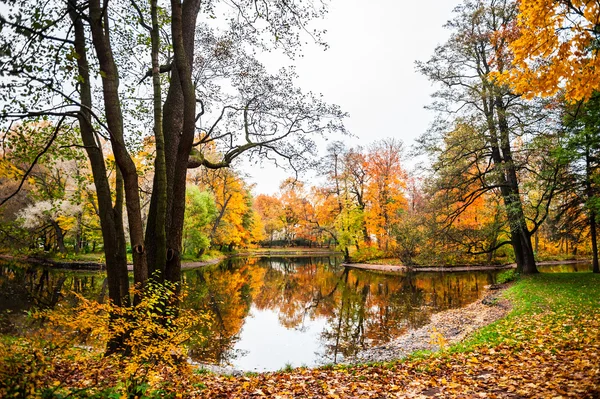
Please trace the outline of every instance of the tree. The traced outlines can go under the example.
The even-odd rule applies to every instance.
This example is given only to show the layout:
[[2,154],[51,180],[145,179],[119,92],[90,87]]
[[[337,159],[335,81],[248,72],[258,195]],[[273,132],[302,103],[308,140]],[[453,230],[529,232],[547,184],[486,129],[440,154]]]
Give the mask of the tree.
[[214,245],[227,246],[231,249],[235,246],[245,246],[251,241],[259,240],[252,236],[255,222],[254,213],[252,209],[252,200],[248,186],[237,171],[231,168],[216,169],[203,169],[196,176],[197,184],[204,190],[211,193],[215,204],[215,213],[208,233],[210,242]]
[[598,134],[600,127],[600,100],[597,96],[584,103],[565,106],[565,113],[564,120],[565,126],[564,139],[564,145],[558,148],[555,154],[561,163],[565,165],[567,170],[562,181],[561,189],[570,194],[560,208],[559,216],[566,217],[570,216],[576,220],[582,212],[587,213],[587,218],[592,251],[594,273],[600,273],[600,269],[598,257],[597,228],[597,220],[600,213],[598,191],[598,170],[600,166],[600,138]]
[[401,166],[402,142],[391,138],[375,142],[369,149],[366,159],[366,171],[371,177],[364,193],[370,207],[366,210],[366,220],[371,232],[377,236],[379,248],[386,250],[391,249],[390,241],[394,225],[398,222],[402,212],[408,207],[403,191],[405,187],[406,175]]
[[[472,176],[468,179],[453,180],[447,190],[457,189],[463,192],[462,202],[466,205],[490,190],[500,190],[510,230],[510,242],[505,241],[498,243],[497,248],[508,243],[512,245],[519,270],[525,273],[537,273],[531,237],[545,219],[555,186],[556,170],[542,163],[540,168],[532,167],[531,159],[536,153],[529,143],[550,125],[549,110],[541,103],[526,103],[505,86],[497,83],[491,74],[495,71],[501,73],[510,69],[510,54],[507,49],[507,34],[502,34],[504,29],[514,23],[517,9],[515,3],[507,1],[468,1],[455,9],[455,17],[446,25],[453,31],[449,40],[437,48],[433,57],[427,62],[417,62],[417,68],[431,80],[440,84],[442,88],[433,95],[438,99],[431,107],[449,119],[440,118],[428,134],[421,139],[421,147],[433,154],[446,154],[443,164],[457,171],[457,176]],[[524,173],[535,174],[540,177],[539,195],[533,198],[522,192],[520,186],[520,175]],[[469,129],[462,136],[464,140],[459,139],[441,143],[450,131],[460,134],[461,129]],[[544,147],[537,146],[538,150],[549,152],[548,142]],[[526,212],[525,205],[529,205],[532,212]]]
[[207,227],[211,225],[217,213],[214,199],[210,193],[205,191],[201,191],[197,186],[188,186],[186,197],[186,211],[184,223],[184,231],[183,252],[200,257],[210,245],[210,239]]
[[264,231],[272,244],[278,232],[283,229],[282,214],[282,205],[277,197],[261,194],[254,198],[253,208],[260,217],[263,223]]
[[519,0],[518,5],[519,14],[517,19],[500,27],[500,31],[509,31],[511,36],[510,47],[514,55],[512,61],[513,69],[502,71],[516,92],[531,97],[535,95],[551,96],[562,90],[567,101],[575,101],[590,98],[596,90],[600,89],[600,61],[597,55],[600,45],[600,33],[598,22],[600,18],[600,6],[595,2],[579,0]]
[[[342,111],[311,95],[306,95],[292,84],[292,75],[284,71],[271,76],[249,53],[237,50],[253,46],[282,48],[290,54],[299,47],[301,33],[309,21],[323,15],[325,7],[285,1],[270,3],[232,2],[233,7],[201,7],[201,0],[173,0],[163,8],[153,1],[149,10],[140,8],[135,0],[128,4],[105,1],[56,0],[52,1],[11,1],[12,8],[0,19],[2,25],[0,74],[5,75],[3,96],[7,104],[2,113],[3,121],[25,119],[43,115],[52,119],[57,130],[66,119],[76,121],[94,176],[105,250],[110,298],[116,306],[128,303],[127,261],[122,209],[125,204],[134,266],[134,282],[142,286],[151,274],[176,282],[180,280],[187,166],[201,166],[215,169],[229,166],[243,152],[257,157],[284,157],[294,168],[301,168],[305,153],[315,147],[311,135],[342,131]],[[132,154],[141,120],[153,119],[155,141],[157,148],[156,169],[147,227],[144,233],[137,171]],[[134,95],[150,66],[153,79],[153,116],[149,117],[139,97]],[[117,184],[113,193],[108,181],[106,161],[99,143],[102,134],[110,141],[117,166]],[[199,40],[214,17],[229,22],[229,31],[214,41]],[[205,147],[216,143],[223,146],[221,159],[209,159],[204,152]],[[221,83],[234,91],[227,94],[214,89]],[[216,68],[206,68],[207,55],[217,62]],[[158,79],[159,72],[170,73],[169,79]],[[203,133],[195,140],[199,123]],[[93,97],[100,97],[101,103],[93,103]],[[199,23],[199,14],[207,17]],[[152,21],[148,26],[148,10]],[[149,52],[148,37],[152,45]]]

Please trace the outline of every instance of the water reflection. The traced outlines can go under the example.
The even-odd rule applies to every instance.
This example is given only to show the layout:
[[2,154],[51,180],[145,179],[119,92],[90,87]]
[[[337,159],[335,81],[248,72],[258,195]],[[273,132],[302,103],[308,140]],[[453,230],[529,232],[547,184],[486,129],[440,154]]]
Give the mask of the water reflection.
[[60,270],[53,270],[25,264],[18,264],[0,262],[0,333],[14,333],[23,320],[24,312],[31,308],[53,308],[58,302],[74,304],[76,300],[75,293],[101,301],[105,298],[107,287],[104,272],[84,272]]
[[592,271],[592,264],[589,262],[569,262],[571,263],[553,264],[544,264],[538,265],[538,270],[543,273],[550,273],[573,272],[587,272]]
[[[484,286],[493,282],[494,272],[386,274],[340,267],[337,258],[271,258],[267,259],[230,260],[217,266],[200,269],[185,273],[185,281],[191,290],[186,306],[210,312],[215,321],[212,331],[198,332],[209,335],[206,346],[192,348],[192,359],[199,361],[212,361],[231,364],[236,368],[264,370],[281,368],[287,363],[297,366],[339,361],[366,346],[382,344],[404,333],[409,329],[417,328],[427,323],[432,312],[463,306],[477,299]],[[292,342],[282,341],[282,336],[287,336]],[[267,349],[261,349],[267,341]]]
[[[183,279],[189,292],[182,306],[209,313],[213,319],[212,326],[201,326],[194,334],[208,338],[190,347],[190,356],[197,361],[230,364],[242,370],[277,370],[289,363],[295,366],[337,362],[365,347],[381,345],[411,329],[425,325],[433,312],[463,306],[475,300],[485,285],[493,283],[495,272],[433,273],[391,274],[344,268],[337,257],[268,258],[230,259],[217,265],[184,272]],[[0,267],[0,315],[6,310],[23,311],[33,306],[50,308],[59,302],[73,302],[75,292],[92,299],[102,300],[106,293],[105,276],[100,272],[81,272],[54,270],[26,266],[17,268],[5,265]],[[6,317],[0,325],[6,333],[11,329],[6,326]]]

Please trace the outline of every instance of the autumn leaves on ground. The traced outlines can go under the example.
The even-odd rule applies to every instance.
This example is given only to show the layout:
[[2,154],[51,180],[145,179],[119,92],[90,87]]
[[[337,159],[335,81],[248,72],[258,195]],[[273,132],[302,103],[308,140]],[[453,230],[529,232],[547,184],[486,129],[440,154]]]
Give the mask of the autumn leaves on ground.
[[[0,367],[0,397],[119,397],[122,388],[146,397],[248,398],[252,397],[293,398],[379,398],[470,397],[509,398],[530,397],[547,398],[562,397],[595,398],[600,396],[600,276],[589,273],[543,274],[519,279],[502,294],[512,302],[513,310],[507,317],[477,332],[462,343],[435,353],[416,353],[407,359],[389,363],[358,365],[334,365],[313,369],[302,368],[262,374],[249,374],[238,377],[215,375],[179,362],[170,362],[155,351],[146,353],[145,366],[133,360],[121,361],[90,352],[83,345],[78,348],[37,339],[3,339]],[[102,328],[104,319],[86,328]],[[169,343],[163,343],[159,350],[167,350]],[[160,359],[159,363],[147,363],[152,360]],[[145,329],[142,335],[152,335]]]

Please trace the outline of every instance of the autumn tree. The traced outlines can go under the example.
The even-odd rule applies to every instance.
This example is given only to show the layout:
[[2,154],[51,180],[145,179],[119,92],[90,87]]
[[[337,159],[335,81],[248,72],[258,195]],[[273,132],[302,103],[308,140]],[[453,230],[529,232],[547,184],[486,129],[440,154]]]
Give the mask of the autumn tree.
[[361,221],[362,239],[365,243],[370,244],[371,240],[370,235],[367,229],[367,225],[364,219],[364,215],[367,204],[366,205],[367,200],[365,196],[367,186],[372,177],[367,170],[365,154],[361,147],[352,148],[347,151],[344,158],[344,174],[348,185],[348,189],[359,210],[363,213],[363,220]]
[[260,194],[254,198],[253,204],[253,208],[260,217],[263,223],[265,234],[272,244],[277,235],[283,228],[283,220],[282,215],[283,209],[281,203],[277,197],[263,194]]
[[200,170],[195,179],[197,185],[211,194],[215,205],[215,212],[208,230],[208,238],[212,245],[228,246],[231,250],[235,246],[246,246],[250,243],[260,240],[255,230],[259,222],[252,208],[252,199],[248,185],[243,179],[239,172],[232,168],[223,168],[218,170],[206,169]]
[[[446,160],[442,163],[457,171],[458,176],[472,176],[468,179],[455,179],[447,189],[463,191],[462,203],[467,204],[491,190],[500,190],[510,231],[510,241],[499,242],[496,247],[510,243],[513,248],[518,269],[525,273],[537,273],[531,237],[547,216],[548,206],[554,192],[553,179],[557,176],[551,168],[530,162],[536,152],[529,145],[534,137],[543,132],[549,132],[553,120],[542,103],[527,103],[503,85],[497,84],[491,73],[510,70],[510,53],[507,48],[508,33],[504,32],[515,20],[517,12],[516,3],[505,1],[469,1],[455,9],[455,16],[446,26],[452,30],[450,39],[436,49],[435,54],[429,61],[417,63],[418,69],[431,80],[439,84],[439,89],[433,96],[437,99],[431,106],[441,116],[427,135],[421,138],[422,147],[433,154],[444,154]],[[520,187],[520,172],[540,176],[536,197],[530,197]],[[471,131],[462,138],[443,143],[443,139],[451,132],[458,132],[465,128]],[[538,154],[549,151],[548,143],[544,146],[538,146]]]
[[365,196],[368,202],[368,208],[366,212],[367,227],[377,237],[379,249],[390,250],[394,242],[391,240],[393,227],[399,220],[403,211],[405,211],[407,204],[404,194],[406,175],[401,165],[402,147],[402,141],[391,138],[375,142],[370,147],[366,159],[366,171],[371,177],[366,187]]

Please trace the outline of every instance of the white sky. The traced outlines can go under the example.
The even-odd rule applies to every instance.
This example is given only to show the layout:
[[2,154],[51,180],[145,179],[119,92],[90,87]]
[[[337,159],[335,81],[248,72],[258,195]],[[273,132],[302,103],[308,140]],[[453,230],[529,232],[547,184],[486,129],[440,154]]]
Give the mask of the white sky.
[[[451,11],[459,4],[460,0],[433,0],[417,1],[377,0],[368,2],[356,0],[332,0],[330,10],[323,24],[327,30],[325,38],[331,48],[325,51],[315,45],[307,45],[303,51],[304,57],[294,62],[299,76],[297,83],[303,90],[323,93],[325,100],[338,105],[351,116],[346,120],[346,128],[358,138],[344,139],[348,146],[367,145],[378,139],[393,137],[401,139],[407,148],[411,146],[416,138],[426,131],[434,116],[432,112],[424,109],[434,88],[424,77],[415,71],[415,60],[428,60],[433,53],[436,45],[441,44],[448,38],[449,32],[441,26],[452,17]],[[243,168],[252,175],[249,181],[256,184],[254,194],[264,193],[271,194],[276,192],[280,183],[289,173],[270,167],[260,170]]]

